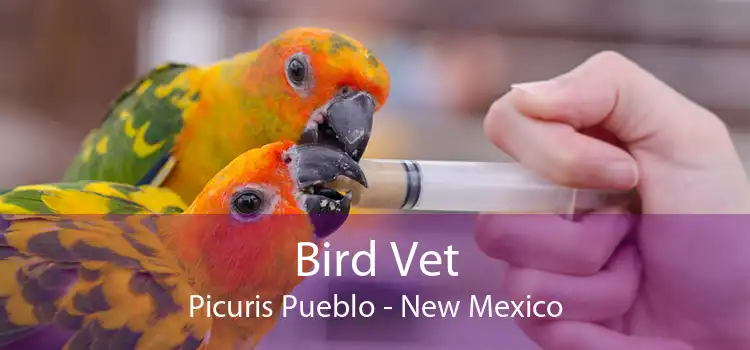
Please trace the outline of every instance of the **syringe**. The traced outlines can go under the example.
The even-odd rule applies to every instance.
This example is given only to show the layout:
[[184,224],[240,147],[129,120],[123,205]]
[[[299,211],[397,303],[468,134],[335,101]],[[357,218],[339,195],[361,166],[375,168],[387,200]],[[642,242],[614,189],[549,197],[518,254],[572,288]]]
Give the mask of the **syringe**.
[[360,164],[367,177],[369,187],[365,189],[352,181],[339,180],[336,188],[348,188],[352,190],[354,205],[359,208],[428,211],[521,213],[553,213],[570,214],[574,212],[594,210],[610,205],[626,205],[635,198],[634,193],[570,188],[555,184],[516,163],[366,159],[361,159]]

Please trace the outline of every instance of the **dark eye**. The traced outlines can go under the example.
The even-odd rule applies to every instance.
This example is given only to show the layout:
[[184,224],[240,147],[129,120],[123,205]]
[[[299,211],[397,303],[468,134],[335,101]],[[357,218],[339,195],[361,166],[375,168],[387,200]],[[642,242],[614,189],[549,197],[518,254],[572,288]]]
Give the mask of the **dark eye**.
[[307,76],[307,66],[305,62],[301,59],[297,57],[293,57],[289,62],[287,66],[287,74],[290,81],[292,83],[295,85],[301,85],[305,80]]
[[232,210],[236,213],[245,216],[249,216],[256,215],[262,212],[264,205],[264,197],[262,193],[256,190],[244,190],[234,195],[232,202]]

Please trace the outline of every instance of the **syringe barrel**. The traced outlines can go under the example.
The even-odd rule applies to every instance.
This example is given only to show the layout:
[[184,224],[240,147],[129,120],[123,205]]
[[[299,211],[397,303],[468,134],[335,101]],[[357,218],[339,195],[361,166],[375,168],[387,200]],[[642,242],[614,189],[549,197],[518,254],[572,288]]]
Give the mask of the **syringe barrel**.
[[360,163],[368,179],[369,188],[355,194],[354,202],[357,207],[377,209],[394,209],[428,211],[529,213],[566,213],[575,210],[593,210],[614,204],[623,204],[634,197],[631,193],[569,188],[552,183],[517,163],[471,162],[408,160],[363,159]]

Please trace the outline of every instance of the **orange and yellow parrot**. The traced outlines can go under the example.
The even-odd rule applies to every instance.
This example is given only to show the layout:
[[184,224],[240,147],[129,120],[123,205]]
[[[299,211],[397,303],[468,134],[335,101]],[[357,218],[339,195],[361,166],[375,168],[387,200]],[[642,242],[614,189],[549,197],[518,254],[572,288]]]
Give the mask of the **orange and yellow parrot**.
[[[72,349],[224,349],[253,348],[274,325],[283,296],[290,293],[304,278],[297,275],[297,246],[299,242],[319,242],[339,228],[350,210],[350,197],[328,188],[325,184],[339,176],[348,177],[366,186],[365,176],[356,162],[340,150],[316,144],[297,145],[285,140],[243,153],[210,179],[189,207],[179,214],[155,214],[165,209],[164,201],[150,201],[162,191],[171,196],[172,191],[148,186],[137,187],[105,182],[88,182],[22,186],[0,195],[0,344],[20,349]],[[269,317],[244,316],[236,318],[207,317],[205,310],[194,310],[191,296],[209,297],[215,301],[270,301],[273,315]],[[180,199],[174,195],[170,205],[181,207]],[[214,310],[227,314],[226,306]],[[53,335],[68,331],[62,339]]]
[[190,203],[211,177],[244,151],[282,140],[291,140],[298,144],[313,143],[325,144],[343,151],[357,161],[362,157],[369,140],[375,112],[386,103],[390,87],[390,77],[383,63],[359,42],[343,34],[320,28],[298,28],[286,31],[255,50],[203,67],[174,63],[165,64],[149,72],[118,97],[109,108],[100,126],[89,133],[63,178],[65,182],[84,180],[106,181],[134,185],[150,185],[168,188],[178,194],[186,203]]

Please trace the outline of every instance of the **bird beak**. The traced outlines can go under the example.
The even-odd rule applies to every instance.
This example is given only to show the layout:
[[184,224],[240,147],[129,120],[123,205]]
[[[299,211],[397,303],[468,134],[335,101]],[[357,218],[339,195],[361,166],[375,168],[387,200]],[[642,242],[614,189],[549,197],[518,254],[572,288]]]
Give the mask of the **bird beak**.
[[355,91],[346,95],[338,95],[329,102],[326,109],[322,111],[323,117],[322,121],[307,127],[302,134],[300,144],[314,143],[328,145],[339,149],[356,161],[361,159],[367,147],[373,127],[373,117],[376,105],[375,101],[370,94],[359,91]]
[[319,238],[325,238],[340,228],[347,218],[351,208],[351,193],[343,194],[325,185],[342,176],[347,177],[367,188],[366,175],[355,160],[340,150],[316,144],[306,144],[291,147],[285,155],[291,175],[296,182],[298,193],[298,199],[303,207],[310,217],[314,228],[315,235]]

